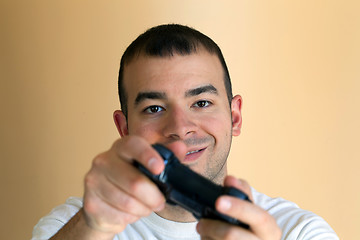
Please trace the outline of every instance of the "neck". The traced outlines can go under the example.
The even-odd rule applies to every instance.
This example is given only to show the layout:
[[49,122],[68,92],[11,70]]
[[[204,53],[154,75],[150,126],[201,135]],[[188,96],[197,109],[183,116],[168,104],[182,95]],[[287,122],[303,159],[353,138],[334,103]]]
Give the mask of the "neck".
[[193,222],[197,221],[195,217],[189,212],[183,208],[177,205],[173,206],[175,205],[166,204],[166,207],[161,211],[155,213],[157,214],[163,218],[165,218],[165,219],[177,222]]

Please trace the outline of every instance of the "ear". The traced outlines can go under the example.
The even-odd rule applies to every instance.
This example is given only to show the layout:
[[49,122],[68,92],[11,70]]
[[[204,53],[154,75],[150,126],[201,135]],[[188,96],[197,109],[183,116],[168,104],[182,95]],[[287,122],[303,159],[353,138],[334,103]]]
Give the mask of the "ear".
[[124,114],[121,110],[116,110],[113,114],[113,118],[116,126],[121,137],[128,135],[127,119],[126,118]]
[[232,134],[233,136],[237,136],[240,135],[241,131],[242,121],[242,116],[241,112],[242,104],[242,99],[240,95],[237,95],[233,97],[231,104],[232,123]]

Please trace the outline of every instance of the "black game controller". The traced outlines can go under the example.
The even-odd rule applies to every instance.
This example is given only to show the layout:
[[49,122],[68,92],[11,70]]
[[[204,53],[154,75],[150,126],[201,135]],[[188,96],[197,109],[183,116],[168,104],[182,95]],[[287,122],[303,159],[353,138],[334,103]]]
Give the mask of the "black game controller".
[[134,160],[134,165],[154,182],[165,196],[167,203],[180,206],[192,213],[197,219],[206,218],[219,220],[240,226],[247,229],[250,227],[236,219],[220,213],[215,208],[215,202],[218,197],[222,195],[228,195],[251,202],[246,194],[236,188],[230,187],[223,187],[212,182],[204,177],[193,171],[188,167],[180,163],[174,154],[167,148],[159,144],[152,145],[164,159],[165,167],[164,171],[160,175],[155,175],[151,173],[143,166]]

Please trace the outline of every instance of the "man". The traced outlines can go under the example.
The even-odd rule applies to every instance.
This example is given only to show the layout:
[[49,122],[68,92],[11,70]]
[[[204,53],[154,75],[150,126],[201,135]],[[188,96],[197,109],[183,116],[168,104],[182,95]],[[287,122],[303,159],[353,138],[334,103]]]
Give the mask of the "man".
[[[119,75],[119,92],[122,110],[114,111],[114,119],[121,138],[114,143],[111,149],[97,156],[85,178],[84,199],[72,198],[42,219],[34,229],[33,239],[75,239],[245,239],[338,239],[335,233],[324,220],[312,213],[300,209],[293,203],[280,199],[272,199],[252,189],[246,182],[227,175],[227,159],[230,148],[232,136],[239,136],[242,120],[241,112],[242,100],[240,96],[232,96],[230,77],[221,51],[211,39],[196,30],[180,25],[163,25],[151,29],[138,37],[127,49],[122,57]],[[182,163],[216,183],[235,187],[248,194],[253,203],[226,196],[218,197],[216,204],[216,209],[249,225],[247,229],[215,220],[203,219],[197,223],[195,218],[188,212],[182,208],[165,204],[164,196],[151,181],[133,166],[134,159],[146,167],[154,174],[160,174],[164,168],[164,164],[158,153],[150,145],[155,143],[161,143],[173,151]]]

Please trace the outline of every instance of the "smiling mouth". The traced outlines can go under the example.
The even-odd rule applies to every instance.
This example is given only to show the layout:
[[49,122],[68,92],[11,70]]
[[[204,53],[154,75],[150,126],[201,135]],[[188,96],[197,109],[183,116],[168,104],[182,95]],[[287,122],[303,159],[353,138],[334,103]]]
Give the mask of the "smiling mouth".
[[196,153],[199,153],[205,150],[207,148],[202,148],[200,149],[194,150],[186,153],[186,157],[187,156],[194,154],[196,155]]
[[199,152],[200,151],[202,150],[194,150],[196,151],[187,152],[186,155],[187,155]]
[[193,154],[201,152],[205,150],[207,148],[204,148],[200,149],[187,152],[186,155],[187,156],[191,154]]

